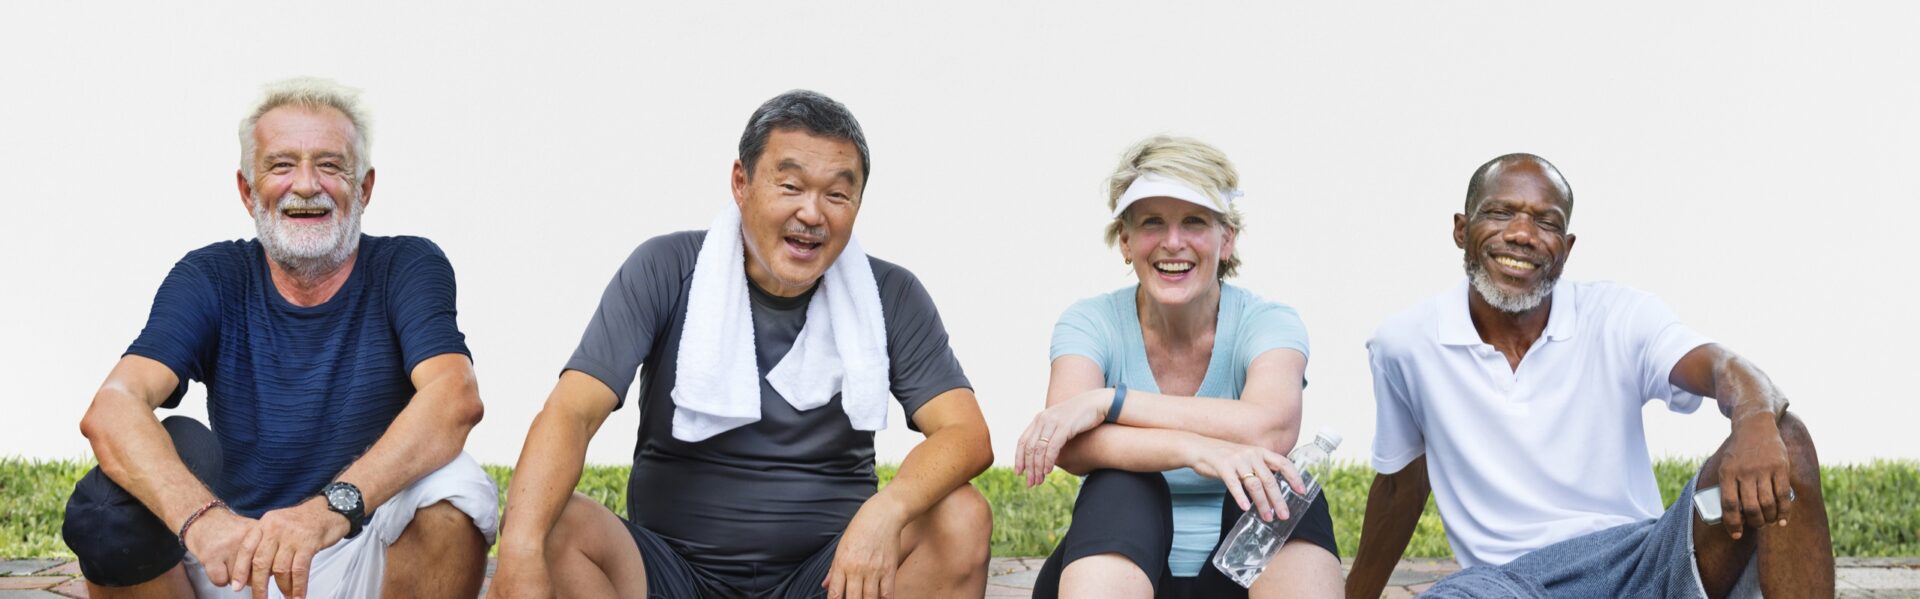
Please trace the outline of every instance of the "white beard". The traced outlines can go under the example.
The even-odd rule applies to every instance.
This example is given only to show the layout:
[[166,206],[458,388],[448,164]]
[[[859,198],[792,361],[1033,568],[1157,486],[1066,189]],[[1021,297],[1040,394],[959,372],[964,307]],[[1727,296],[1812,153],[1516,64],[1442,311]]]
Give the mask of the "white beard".
[[[312,277],[332,272],[342,266],[356,252],[360,236],[361,207],[357,197],[348,202],[343,215],[331,215],[322,223],[296,223],[285,217],[280,210],[268,210],[266,202],[254,196],[254,218],[259,239],[268,257],[295,277]],[[324,207],[339,210],[331,196],[323,191],[311,198],[301,198],[290,193],[280,198],[279,208]]]
[[1557,275],[1545,278],[1534,288],[1518,294],[1510,294],[1495,284],[1481,262],[1470,257],[1465,262],[1465,268],[1473,288],[1488,304],[1505,313],[1516,314],[1527,312],[1537,308],[1551,294],[1558,279]]

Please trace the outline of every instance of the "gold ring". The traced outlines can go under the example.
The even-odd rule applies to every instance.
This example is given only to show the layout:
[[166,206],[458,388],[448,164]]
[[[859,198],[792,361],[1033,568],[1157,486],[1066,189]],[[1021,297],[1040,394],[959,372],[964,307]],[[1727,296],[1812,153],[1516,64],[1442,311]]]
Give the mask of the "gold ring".
[[1042,437],[1038,439],[1042,443],[1049,443],[1051,440],[1047,437]]
[[1244,474],[1240,477],[1241,479],[1256,478],[1257,474],[1253,472],[1249,472]]

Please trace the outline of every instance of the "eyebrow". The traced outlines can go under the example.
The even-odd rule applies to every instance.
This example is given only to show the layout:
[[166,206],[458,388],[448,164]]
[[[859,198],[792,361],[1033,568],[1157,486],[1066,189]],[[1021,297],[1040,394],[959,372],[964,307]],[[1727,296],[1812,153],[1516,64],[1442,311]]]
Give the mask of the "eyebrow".
[[[790,158],[786,158],[781,160],[776,166],[776,171],[797,171],[805,174],[806,169],[796,161]],[[851,169],[840,169],[832,175],[844,181],[850,185],[859,185],[856,177]]]
[[[280,150],[264,155],[261,160],[268,161],[285,158],[297,158],[301,157],[301,153],[294,150]],[[329,150],[321,150],[312,154],[315,159],[333,158],[351,161],[351,156],[345,153]]]
[[[1519,203],[1518,201],[1499,197],[1488,197],[1479,204],[1476,208],[1474,216],[1476,217],[1488,210],[1491,206],[1512,207]],[[1567,212],[1560,204],[1554,204],[1550,206],[1552,214],[1559,217],[1564,220],[1569,217]]]

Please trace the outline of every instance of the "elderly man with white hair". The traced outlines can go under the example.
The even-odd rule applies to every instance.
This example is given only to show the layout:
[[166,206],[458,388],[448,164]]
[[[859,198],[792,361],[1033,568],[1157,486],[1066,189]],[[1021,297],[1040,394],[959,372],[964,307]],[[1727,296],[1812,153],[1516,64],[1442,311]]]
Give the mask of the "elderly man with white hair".
[[[156,295],[146,326],[111,371],[80,425],[101,464],[79,482],[68,505],[63,533],[96,597],[151,596],[475,596],[483,580],[486,550],[497,524],[496,487],[462,447],[483,412],[468,350],[456,323],[454,275],[446,256],[426,238],[363,236],[359,222],[374,189],[366,116],[355,91],[317,78],[273,83],[241,124],[240,197],[259,230],[256,240],[219,242],[190,252],[169,272]],[[181,415],[158,420],[153,410],[178,407],[190,380],[204,384],[211,428]]]

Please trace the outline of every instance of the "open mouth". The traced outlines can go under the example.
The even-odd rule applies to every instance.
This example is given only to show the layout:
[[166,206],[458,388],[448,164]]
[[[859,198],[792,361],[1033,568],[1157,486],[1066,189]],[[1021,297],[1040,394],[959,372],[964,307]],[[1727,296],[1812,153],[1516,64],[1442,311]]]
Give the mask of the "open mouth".
[[1517,257],[1504,255],[1494,255],[1491,260],[1500,270],[1509,275],[1519,277],[1531,276],[1541,265],[1533,261]]
[[1178,260],[1166,260],[1152,263],[1152,267],[1158,272],[1165,275],[1176,276],[1187,274],[1195,268],[1195,263],[1190,261]]
[[282,208],[281,212],[284,217],[290,220],[297,221],[308,221],[321,220],[326,218],[331,215],[332,210],[328,208],[314,207],[294,207],[292,208]]
[[789,250],[799,257],[809,257],[824,244],[824,240],[815,237],[803,235],[787,235],[782,238]]

